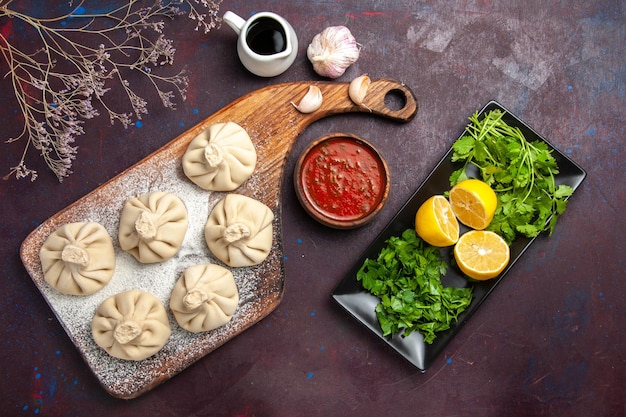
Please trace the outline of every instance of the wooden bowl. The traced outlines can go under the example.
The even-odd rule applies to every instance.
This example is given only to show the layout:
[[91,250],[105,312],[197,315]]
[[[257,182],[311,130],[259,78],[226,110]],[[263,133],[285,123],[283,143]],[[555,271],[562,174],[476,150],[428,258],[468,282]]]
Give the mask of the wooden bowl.
[[390,184],[390,173],[387,163],[380,153],[371,143],[356,135],[345,133],[333,133],[317,139],[306,148],[298,159],[294,172],[294,184],[297,196],[304,209],[317,221],[329,227],[340,229],[350,229],[359,227],[371,222],[381,210],[389,196]]

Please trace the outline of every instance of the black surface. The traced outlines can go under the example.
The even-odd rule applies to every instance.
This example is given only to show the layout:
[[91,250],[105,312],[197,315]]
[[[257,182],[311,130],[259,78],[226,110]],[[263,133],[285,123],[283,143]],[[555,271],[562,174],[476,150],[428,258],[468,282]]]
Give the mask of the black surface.
[[[449,266],[447,272],[442,278],[443,286],[473,287],[473,298],[467,309],[459,315],[458,320],[450,329],[439,333],[432,344],[425,343],[422,336],[417,331],[407,337],[396,334],[391,337],[383,337],[374,309],[378,302],[377,298],[364,289],[355,276],[366,258],[376,258],[390,237],[401,235],[404,230],[414,228],[415,214],[422,203],[434,194],[442,194],[450,189],[449,179],[452,172],[462,166],[458,163],[453,163],[451,159],[454,150],[450,149],[428,177],[381,233],[361,256],[332,293],[333,299],[355,318],[407,360],[419,369],[425,371],[444,349],[456,334],[494,289],[505,277],[507,273],[520,259],[536,238],[517,237],[511,244],[511,259],[509,264],[501,274],[493,279],[482,282],[467,280],[457,268],[451,265],[453,245],[439,250]],[[496,101],[491,101],[478,113],[479,120],[486,113],[496,109],[506,112],[502,119],[510,126],[519,128],[529,142],[542,141],[547,142],[561,172],[555,178],[556,184],[566,184],[576,190],[584,180],[586,172],[572,160],[560,152],[544,138]],[[461,232],[468,229],[461,225]]]

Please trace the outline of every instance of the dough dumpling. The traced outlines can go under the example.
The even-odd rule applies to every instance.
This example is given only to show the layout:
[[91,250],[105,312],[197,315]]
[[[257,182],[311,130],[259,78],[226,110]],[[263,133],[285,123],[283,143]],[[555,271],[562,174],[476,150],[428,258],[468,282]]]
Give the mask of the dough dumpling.
[[260,263],[267,257],[272,246],[273,232],[272,223],[274,216],[270,208],[261,202],[247,196],[236,194],[230,194],[218,202],[210,214],[205,227],[205,239],[210,250],[219,260],[232,267],[238,267],[255,265]]
[[170,307],[179,325],[188,331],[196,333],[215,329],[229,322],[237,309],[239,300],[238,291],[233,275],[230,270],[215,264],[205,264],[192,266],[186,269],[173,288],[170,300]]
[[46,282],[61,293],[73,295],[89,295],[99,290],[109,282],[115,271],[115,255],[111,237],[101,224],[93,222],[67,223],[50,234],[40,249],[40,260]]
[[191,141],[182,159],[183,171],[190,180],[203,189],[215,191],[232,191],[238,187],[251,176],[255,168],[257,156],[254,146],[247,132],[240,126],[233,122],[212,124]]
[[157,191],[130,199],[126,202],[122,211],[119,228],[119,242],[122,249],[128,252],[140,262],[145,263],[154,263],[164,261],[174,256],[180,248],[184,239],[188,226],[188,214],[185,206],[181,199],[171,193]]
[[129,290],[109,297],[100,304],[92,321],[92,334],[95,342],[113,357],[128,360],[142,360],[151,356],[159,351],[166,343],[171,333],[168,317],[165,308],[159,299],[147,292],[136,290]]

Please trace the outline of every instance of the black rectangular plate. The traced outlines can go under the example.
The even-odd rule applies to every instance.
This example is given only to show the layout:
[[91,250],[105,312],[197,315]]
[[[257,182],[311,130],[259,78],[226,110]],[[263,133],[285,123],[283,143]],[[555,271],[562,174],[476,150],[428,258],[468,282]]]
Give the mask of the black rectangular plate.
[[[461,166],[451,162],[452,147],[428,176],[428,177],[366,250],[332,292],[332,298],[356,319],[360,322],[417,368],[424,371],[428,368],[465,323],[486,299],[535,239],[519,237],[511,244],[511,261],[505,270],[495,279],[481,282],[470,282],[455,268],[449,267],[446,275],[442,277],[443,286],[473,287],[473,299],[468,308],[458,317],[458,321],[449,330],[439,333],[432,344],[426,344],[418,331],[405,338],[398,334],[391,338],[383,336],[374,310],[380,299],[364,289],[356,278],[356,273],[367,258],[376,258],[390,237],[401,235],[404,230],[414,228],[414,218],[418,208],[426,199],[435,194],[442,194],[450,188],[449,178],[451,173]],[[529,141],[542,141],[546,142],[558,164],[560,172],[556,177],[557,185],[566,184],[576,190],[586,176],[586,172],[532,129],[497,102],[491,101],[479,112],[479,119],[485,113],[497,109],[507,112],[502,118],[509,126],[518,127]],[[443,259],[450,265],[453,247],[441,248]]]

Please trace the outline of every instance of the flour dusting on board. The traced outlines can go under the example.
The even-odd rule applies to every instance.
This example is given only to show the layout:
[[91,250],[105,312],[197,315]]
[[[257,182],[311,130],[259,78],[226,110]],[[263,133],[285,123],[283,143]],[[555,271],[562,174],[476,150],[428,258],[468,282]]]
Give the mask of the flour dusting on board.
[[[280,217],[275,207],[273,247],[267,259],[258,266],[242,268],[229,268],[232,272],[239,291],[239,306],[230,322],[212,331],[195,334],[182,329],[176,322],[169,308],[170,294],[175,283],[187,267],[205,263],[220,263],[209,251],[204,236],[204,227],[211,209],[226,194],[202,190],[184,176],[179,158],[169,155],[150,164],[142,164],[130,169],[106,185],[106,191],[97,190],[60,214],[58,220],[50,222],[41,231],[41,242],[60,225],[70,222],[97,222],[104,226],[113,239],[116,259],[116,269],[111,281],[101,290],[89,296],[69,296],[56,291],[45,282],[38,257],[39,246],[26,252],[32,277],[64,328],[102,385],[113,395],[125,398],[132,398],[172,376],[263,318],[268,312],[268,303],[272,304],[282,291],[283,273],[280,245]],[[150,358],[140,361],[131,361],[114,358],[96,344],[91,334],[91,321],[99,304],[107,298],[130,289],[143,290],[156,296],[167,309],[172,331],[170,338],[162,350]],[[166,261],[153,264],[143,264],[119,247],[118,232],[120,214],[127,199],[155,191],[173,192],[184,202],[188,212],[189,224],[182,247],[174,257]],[[242,188],[254,186],[256,180],[253,176]]]

